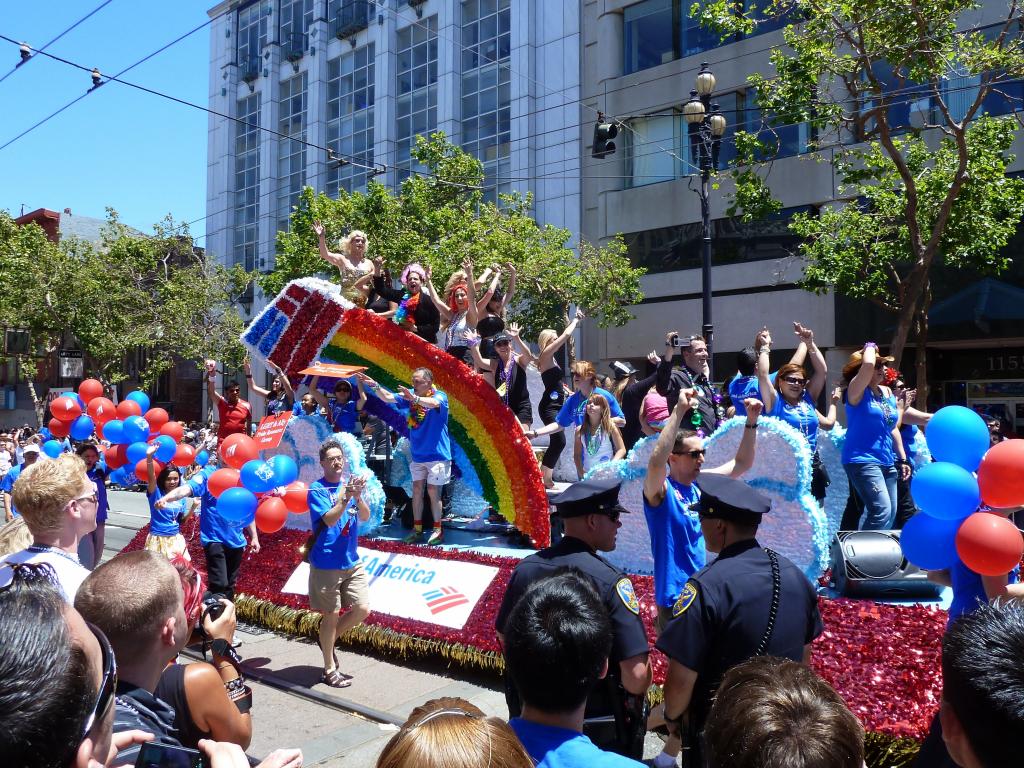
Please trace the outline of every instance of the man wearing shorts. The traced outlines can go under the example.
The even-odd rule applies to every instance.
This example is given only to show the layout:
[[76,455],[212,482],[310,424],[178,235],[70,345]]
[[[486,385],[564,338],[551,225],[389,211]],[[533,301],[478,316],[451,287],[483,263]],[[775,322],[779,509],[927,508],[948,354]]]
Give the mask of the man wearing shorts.
[[[323,655],[324,671],[321,681],[330,687],[343,688],[351,685],[351,677],[339,673],[334,653],[337,639],[365,620],[370,611],[367,575],[359,561],[357,542],[359,523],[369,520],[370,510],[362,495],[366,481],[364,477],[349,476],[342,482],[346,467],[344,452],[338,440],[328,439],[320,448],[319,455],[324,477],[310,485],[308,499],[314,539],[309,555],[310,568],[308,588],[310,608],[323,614],[319,634],[319,644]],[[342,617],[339,612],[347,607],[349,611]]]
[[451,478],[451,450],[448,426],[448,399],[446,394],[434,387],[432,372],[427,368],[417,368],[412,375],[412,390],[400,386],[400,398],[382,388],[370,378],[360,374],[364,386],[369,386],[383,400],[406,412],[412,461],[410,467],[413,483],[412,495],[414,531],[405,539],[405,543],[417,543],[422,539],[423,529],[422,515],[424,485],[431,504],[433,527],[427,545],[435,545],[443,542],[441,523],[442,511],[441,490]]

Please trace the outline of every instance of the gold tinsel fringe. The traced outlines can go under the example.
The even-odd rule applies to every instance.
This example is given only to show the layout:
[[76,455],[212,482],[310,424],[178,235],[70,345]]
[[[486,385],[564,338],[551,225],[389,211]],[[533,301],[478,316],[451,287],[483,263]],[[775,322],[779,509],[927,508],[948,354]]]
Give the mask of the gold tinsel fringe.
[[[505,669],[503,655],[489,651],[483,651],[461,644],[411,636],[383,627],[363,624],[347,633],[341,640],[348,645],[370,649],[384,656],[402,659],[415,658],[439,658],[461,667],[486,671],[501,675]],[[276,632],[317,639],[321,615],[313,611],[277,605],[270,601],[240,594],[235,601],[237,614],[243,621],[259,625]],[[909,768],[913,763],[921,746],[917,741],[868,731],[865,736],[865,761],[868,768]],[[661,703],[664,697],[661,686],[652,685],[646,695],[652,708]]]
[[[384,655],[401,659],[416,658],[441,658],[450,664],[502,674],[504,670],[504,660],[501,654],[490,651],[483,651],[462,644],[412,636],[385,627],[363,624],[347,632],[341,639],[345,644],[374,650]],[[279,606],[269,601],[245,595],[238,595],[235,601],[237,615],[244,621],[260,625],[277,632],[317,639],[321,615],[315,611]]]

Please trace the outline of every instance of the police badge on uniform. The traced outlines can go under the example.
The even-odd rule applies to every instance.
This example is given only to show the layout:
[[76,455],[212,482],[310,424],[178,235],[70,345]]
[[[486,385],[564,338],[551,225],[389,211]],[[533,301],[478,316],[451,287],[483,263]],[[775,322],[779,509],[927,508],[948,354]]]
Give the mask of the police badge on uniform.
[[698,594],[696,586],[692,582],[688,582],[673,607],[672,612],[673,618],[677,617],[686,611],[694,601]]
[[615,586],[616,592],[628,610],[638,615],[639,613],[639,602],[634,590],[632,583],[629,579],[624,577],[617,582]]

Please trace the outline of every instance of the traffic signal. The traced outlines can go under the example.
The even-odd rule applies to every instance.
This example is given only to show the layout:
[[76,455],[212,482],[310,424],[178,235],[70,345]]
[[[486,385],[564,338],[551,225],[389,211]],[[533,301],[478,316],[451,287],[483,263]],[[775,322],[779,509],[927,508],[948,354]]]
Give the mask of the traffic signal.
[[595,124],[592,154],[592,158],[603,158],[614,153],[616,148],[614,142],[610,140],[613,139],[618,135],[618,127],[616,123],[612,122],[599,122]]

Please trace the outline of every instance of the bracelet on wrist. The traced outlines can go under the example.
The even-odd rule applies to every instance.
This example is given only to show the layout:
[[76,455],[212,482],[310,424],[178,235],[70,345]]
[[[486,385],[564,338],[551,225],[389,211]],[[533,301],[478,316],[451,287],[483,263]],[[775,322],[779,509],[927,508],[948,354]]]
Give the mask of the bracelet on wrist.
[[754,424],[747,423],[743,424],[745,429],[749,429],[756,430],[757,426],[757,425],[756,421]]

